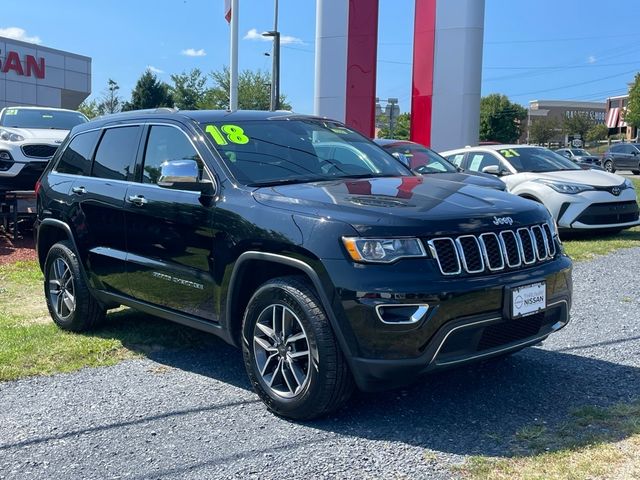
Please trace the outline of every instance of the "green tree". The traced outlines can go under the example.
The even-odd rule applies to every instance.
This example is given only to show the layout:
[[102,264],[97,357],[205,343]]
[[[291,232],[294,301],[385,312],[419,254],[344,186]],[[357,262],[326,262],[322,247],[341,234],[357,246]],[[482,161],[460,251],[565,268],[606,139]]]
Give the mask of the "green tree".
[[173,98],[176,107],[183,110],[193,110],[198,109],[201,103],[204,99],[204,95],[206,90],[205,86],[207,80],[199,69],[195,68],[188,73],[184,72],[178,75],[170,75],[174,85],[170,87],[170,92]]
[[122,107],[122,99],[118,96],[119,85],[113,79],[109,78],[108,81],[107,88],[104,92],[98,107],[100,114],[111,114],[116,113],[120,111]]
[[100,115],[99,106],[98,102],[96,100],[92,100],[88,101],[86,100],[81,103],[77,109],[80,112],[84,114],[87,118],[91,119],[96,117]]
[[585,139],[590,142],[595,142],[606,139],[608,135],[608,127],[604,124],[593,125],[586,133]]
[[624,121],[628,124],[634,127],[640,127],[640,72],[635,77],[634,81],[629,91],[629,95],[627,108],[624,114]]
[[129,102],[125,102],[122,107],[122,111],[164,107],[173,107],[173,100],[169,91],[169,86],[164,82],[160,81],[154,73],[147,69],[137,82]]
[[480,108],[480,141],[497,141],[503,143],[514,143],[520,138],[521,134],[522,123],[527,115],[526,109],[517,103],[512,103],[507,96],[499,94],[492,94],[481,98]]
[[558,128],[558,123],[556,119],[548,117],[542,117],[534,120],[529,128],[529,140],[534,143],[543,145],[549,142],[556,135]]
[[577,112],[573,115],[565,118],[563,122],[563,131],[568,135],[580,135],[580,138],[584,139],[588,131],[594,126],[595,122],[586,112]]
[[[269,110],[270,106],[270,75],[260,70],[255,71],[245,70],[239,74],[238,83],[238,109],[263,110]],[[205,92],[203,100],[200,104],[200,108],[215,109],[227,109],[229,105],[229,94],[230,76],[228,67],[224,67],[222,70],[211,72],[210,77],[214,85]],[[280,108],[284,110],[292,110],[291,106],[286,100],[286,96],[281,94],[280,97]]]
[[395,121],[395,125],[393,131],[390,131],[389,124],[389,120],[388,116],[381,116],[380,118],[382,126],[378,133],[378,138],[390,138],[404,140],[408,140],[410,133],[410,113],[401,113]]

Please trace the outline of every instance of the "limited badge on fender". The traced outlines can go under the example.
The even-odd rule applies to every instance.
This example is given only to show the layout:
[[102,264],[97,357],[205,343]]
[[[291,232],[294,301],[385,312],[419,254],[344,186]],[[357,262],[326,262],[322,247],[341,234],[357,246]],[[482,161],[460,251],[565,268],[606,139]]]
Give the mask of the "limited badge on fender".
[[512,289],[512,317],[515,318],[535,313],[546,308],[546,286],[545,282],[541,282],[532,284]]

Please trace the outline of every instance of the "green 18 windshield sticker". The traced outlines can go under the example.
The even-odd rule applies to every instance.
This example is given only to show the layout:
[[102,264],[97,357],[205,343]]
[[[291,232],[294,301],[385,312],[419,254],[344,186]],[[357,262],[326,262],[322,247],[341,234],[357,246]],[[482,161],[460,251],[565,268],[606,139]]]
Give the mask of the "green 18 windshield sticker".
[[206,125],[205,131],[210,134],[214,141],[219,145],[226,145],[230,142],[236,144],[247,144],[250,140],[248,136],[246,136],[243,129],[239,126],[231,124],[225,124],[219,128],[214,125]]

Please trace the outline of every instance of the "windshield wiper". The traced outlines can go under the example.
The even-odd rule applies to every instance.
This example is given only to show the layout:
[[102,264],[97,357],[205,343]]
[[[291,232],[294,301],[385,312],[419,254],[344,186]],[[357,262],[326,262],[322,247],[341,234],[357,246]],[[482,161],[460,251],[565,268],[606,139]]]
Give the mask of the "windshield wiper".
[[247,184],[247,186],[254,187],[265,187],[282,185],[302,183],[310,183],[319,181],[323,181],[334,180],[336,177],[299,177],[297,178],[282,179],[260,182],[254,182]]

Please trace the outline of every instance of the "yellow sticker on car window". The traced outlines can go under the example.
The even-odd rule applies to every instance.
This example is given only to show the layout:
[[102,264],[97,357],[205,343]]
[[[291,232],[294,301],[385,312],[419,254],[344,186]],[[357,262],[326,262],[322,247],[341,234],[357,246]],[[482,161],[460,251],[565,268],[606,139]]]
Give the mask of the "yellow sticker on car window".
[[520,156],[520,155],[516,150],[512,149],[504,149],[499,151],[505,158],[510,158]]
[[348,134],[351,132],[347,129],[342,127],[334,127],[330,128],[331,131],[337,134]]
[[7,109],[6,111],[5,109],[5,114],[8,115],[17,115],[18,111],[17,109]]
[[226,124],[219,127],[215,125],[206,125],[205,131],[210,134],[214,141],[219,145],[226,145],[230,142],[236,144],[246,144],[251,140],[245,133],[243,128],[237,125],[230,124]]

